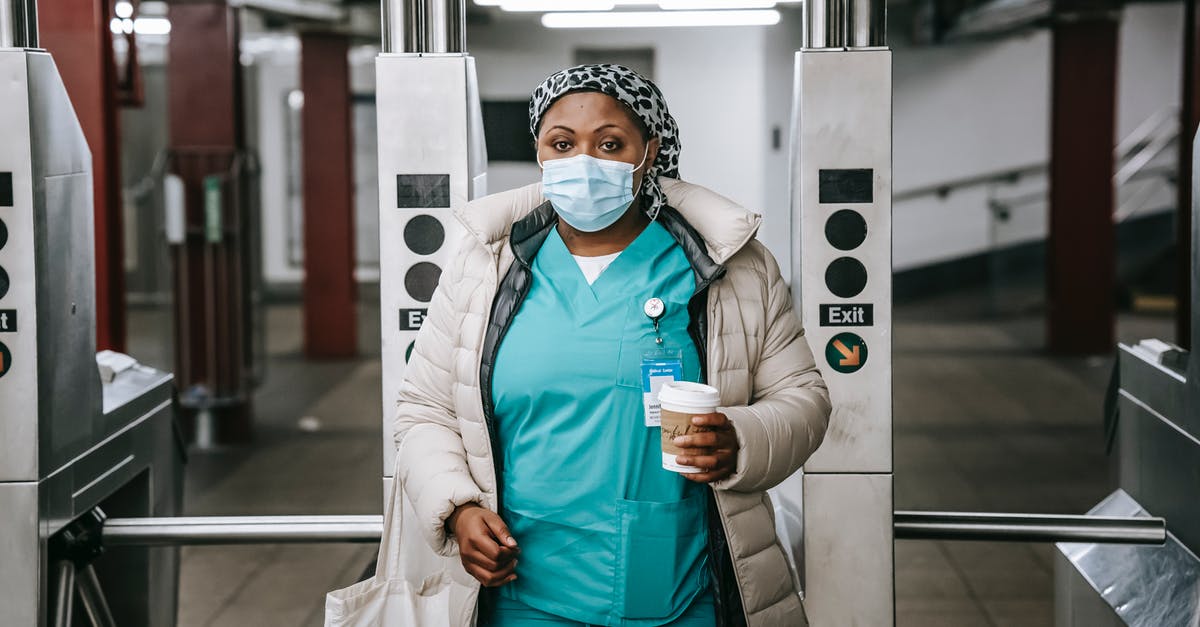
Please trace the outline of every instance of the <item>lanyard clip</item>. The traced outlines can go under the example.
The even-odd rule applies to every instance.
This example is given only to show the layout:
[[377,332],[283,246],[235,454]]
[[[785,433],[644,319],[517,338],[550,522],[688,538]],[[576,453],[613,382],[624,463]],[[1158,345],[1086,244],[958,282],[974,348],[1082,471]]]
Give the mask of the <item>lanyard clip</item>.
[[660,299],[656,297],[652,297],[645,302],[643,309],[646,316],[650,318],[653,324],[656,338],[656,344],[662,345],[663,341],[659,328],[661,319],[665,312],[665,303]]

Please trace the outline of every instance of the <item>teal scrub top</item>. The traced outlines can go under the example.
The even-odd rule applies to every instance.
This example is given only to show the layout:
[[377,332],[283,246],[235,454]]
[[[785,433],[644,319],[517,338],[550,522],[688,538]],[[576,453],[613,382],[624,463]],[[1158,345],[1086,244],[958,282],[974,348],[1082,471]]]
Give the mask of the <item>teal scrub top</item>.
[[492,381],[496,434],[505,462],[502,475],[503,517],[521,547],[516,581],[501,588],[500,594],[542,611],[590,624],[656,626],[676,620],[708,586],[706,488],[661,467],[660,428],[645,426],[640,372],[643,354],[656,348],[653,323],[643,312],[644,301],[658,296],[667,306],[659,327],[666,347],[681,349],[684,381],[700,380],[699,354],[689,336],[687,303],[696,288],[693,272],[680,246],[660,224],[653,222],[589,285],[555,228],[550,232],[533,262],[531,288],[502,341]]

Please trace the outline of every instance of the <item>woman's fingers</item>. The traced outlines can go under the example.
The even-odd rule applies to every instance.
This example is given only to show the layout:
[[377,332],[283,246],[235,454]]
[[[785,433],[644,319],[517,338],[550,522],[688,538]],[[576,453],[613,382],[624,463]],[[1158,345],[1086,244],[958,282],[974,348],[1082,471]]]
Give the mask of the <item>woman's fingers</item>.
[[733,469],[728,468],[712,472],[692,473],[681,474],[683,477],[691,481],[699,483],[709,483],[723,479],[729,476],[733,473]]
[[511,533],[499,515],[494,512],[489,511],[483,517],[484,522],[486,523],[493,537],[502,545],[509,548],[517,548],[517,543]]
[[736,457],[733,451],[727,450],[717,450],[708,454],[692,455],[681,455],[676,458],[677,463],[702,469],[700,473],[686,473],[682,475],[686,478],[696,482],[706,483],[722,479],[732,474],[736,468]]
[[724,413],[714,412],[716,413],[697,415],[693,416],[692,421],[693,425],[715,429],[731,429],[732,425]]
[[465,566],[468,573],[483,585],[489,587],[495,587],[506,584],[516,579],[517,575],[513,572],[512,567],[515,567],[515,563],[510,563],[510,567],[498,571],[490,571],[473,564],[468,564]]
[[690,435],[676,436],[673,440],[674,444],[682,448],[696,448],[700,449],[716,447],[720,440],[720,436],[719,432],[711,431]]

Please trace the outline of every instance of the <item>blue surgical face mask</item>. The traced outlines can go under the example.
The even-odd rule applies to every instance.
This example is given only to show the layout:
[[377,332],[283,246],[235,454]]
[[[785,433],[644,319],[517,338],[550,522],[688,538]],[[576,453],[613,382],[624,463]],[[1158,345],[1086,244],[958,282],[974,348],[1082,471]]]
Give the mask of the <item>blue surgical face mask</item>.
[[559,216],[572,227],[580,231],[595,232],[609,227],[623,215],[633,201],[633,173],[645,163],[646,153],[638,167],[622,161],[598,159],[584,153],[573,157],[539,162],[543,169],[543,193],[551,202]]

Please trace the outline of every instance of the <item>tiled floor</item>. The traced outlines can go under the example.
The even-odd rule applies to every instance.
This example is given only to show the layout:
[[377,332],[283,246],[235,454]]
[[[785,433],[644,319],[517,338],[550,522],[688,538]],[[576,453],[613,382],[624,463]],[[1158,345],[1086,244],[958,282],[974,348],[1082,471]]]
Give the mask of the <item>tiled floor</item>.
[[[1110,491],[1101,424],[1101,405],[1112,356],[1066,359],[1047,357],[1041,350],[1041,322],[1036,312],[996,316],[995,294],[959,294],[898,306],[894,331],[896,506],[900,509],[1083,513]],[[361,317],[363,359],[343,362],[307,362],[299,351],[300,312],[295,307],[275,307],[268,313],[268,378],[256,397],[258,436],[253,446],[193,454],[188,470],[186,510],[189,514],[371,513],[380,511],[381,442],[377,312],[366,308]],[[899,541],[896,546],[897,623],[904,626],[1051,625],[1053,620],[1052,547],[1044,545]],[[312,545],[185,549],[181,573],[179,623],[183,627],[218,625],[243,626],[320,625],[324,591],[352,583],[372,557],[373,547]],[[132,342],[132,351],[147,361],[164,363],[162,319],[157,313],[137,312],[129,328],[142,332]],[[1169,319],[1125,315],[1118,330],[1125,341],[1170,333]]]

